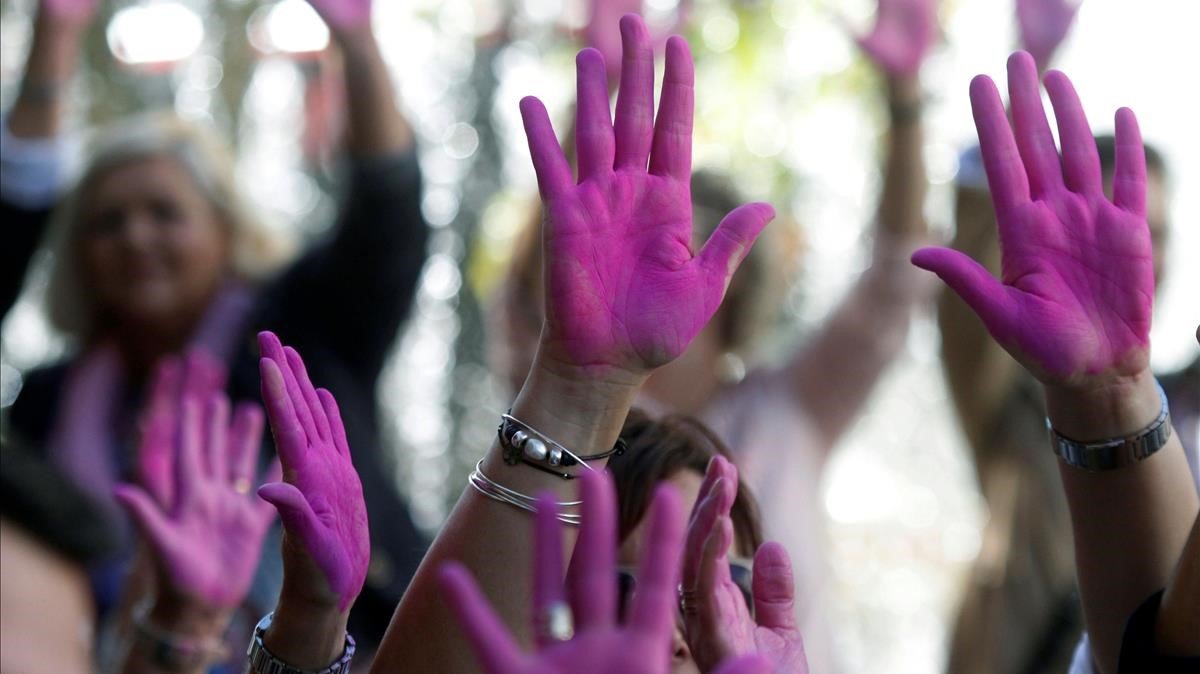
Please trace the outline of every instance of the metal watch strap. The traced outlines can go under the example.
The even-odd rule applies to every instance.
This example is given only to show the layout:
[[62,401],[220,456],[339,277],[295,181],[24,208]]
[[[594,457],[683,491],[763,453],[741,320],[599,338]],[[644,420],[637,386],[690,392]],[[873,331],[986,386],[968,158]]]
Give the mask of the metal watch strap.
[[1095,442],[1080,442],[1064,437],[1053,428],[1048,417],[1046,423],[1051,437],[1054,453],[1070,466],[1092,471],[1104,471],[1118,469],[1148,458],[1166,445],[1171,435],[1171,426],[1167,397],[1161,386],[1156,383],[1161,401],[1161,410],[1157,418],[1147,427],[1134,435]]
[[350,634],[346,634],[343,653],[336,661],[319,670],[303,670],[292,666],[280,660],[266,648],[263,642],[263,636],[273,620],[273,611],[264,616],[255,627],[247,652],[250,674],[349,674],[353,657],[356,651],[356,643]]

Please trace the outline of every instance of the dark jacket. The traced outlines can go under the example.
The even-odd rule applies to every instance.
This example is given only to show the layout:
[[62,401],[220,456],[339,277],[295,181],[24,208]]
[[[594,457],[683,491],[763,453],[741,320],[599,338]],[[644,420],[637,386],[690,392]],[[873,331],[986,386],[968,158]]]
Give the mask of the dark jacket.
[[[367,645],[380,639],[399,599],[425,552],[427,542],[415,527],[405,502],[396,491],[393,474],[380,441],[376,391],[381,371],[403,321],[409,313],[426,253],[427,227],[421,215],[420,171],[414,154],[361,162],[352,168],[350,187],[337,224],[330,235],[275,279],[261,287],[243,339],[230,365],[228,392],[233,400],[260,400],[256,332],[268,328],[302,354],[314,384],[329,389],[339,403],[353,457],[362,482],[371,528],[372,561],[367,583],[351,614],[351,631]],[[8,426],[31,446],[45,448],[58,411],[58,400],[71,361],[31,371],[8,415]],[[6,228],[0,307],[6,314],[19,292],[21,280],[50,213],[23,211],[0,201],[0,211]],[[140,394],[135,392],[126,408],[135,412]],[[128,470],[133,460],[128,455],[116,463]],[[125,442],[123,452],[132,453],[132,442]]]

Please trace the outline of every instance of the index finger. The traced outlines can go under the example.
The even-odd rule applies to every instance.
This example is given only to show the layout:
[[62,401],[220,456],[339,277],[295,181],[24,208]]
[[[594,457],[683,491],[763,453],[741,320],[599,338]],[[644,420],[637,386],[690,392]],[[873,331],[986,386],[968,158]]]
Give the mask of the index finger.
[[993,81],[985,75],[979,75],[972,80],[970,87],[970,98],[986,174],[995,210],[999,214],[1007,213],[1030,201],[1029,183],[1000,95]]
[[662,639],[665,644],[673,631],[681,548],[683,540],[683,516],[680,496],[671,486],[662,485],[657,488],[648,516],[649,526],[642,542],[643,553],[638,566],[638,592],[634,595],[629,628],[643,631],[656,639]]
[[607,474],[599,471],[586,471],[580,476],[581,522],[572,560],[572,566],[568,583],[571,602],[578,629],[601,628],[615,624],[617,608],[616,557],[617,536],[615,519],[616,507],[612,483]]

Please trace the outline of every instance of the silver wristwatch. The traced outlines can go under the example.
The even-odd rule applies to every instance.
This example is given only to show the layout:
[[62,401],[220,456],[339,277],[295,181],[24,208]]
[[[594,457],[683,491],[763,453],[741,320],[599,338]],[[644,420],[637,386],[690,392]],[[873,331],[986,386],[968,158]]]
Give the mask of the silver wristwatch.
[[1067,465],[1092,471],[1104,471],[1118,469],[1146,459],[1166,445],[1171,435],[1171,427],[1168,403],[1165,392],[1159,384],[1158,389],[1161,400],[1161,410],[1157,418],[1143,430],[1131,436],[1087,443],[1079,442],[1060,435],[1052,426],[1048,417],[1046,421],[1054,451]]
[[347,633],[343,653],[337,660],[320,670],[303,670],[292,666],[280,660],[266,649],[263,642],[263,636],[273,621],[273,611],[264,616],[255,627],[247,652],[250,674],[349,674],[356,647],[353,637]]

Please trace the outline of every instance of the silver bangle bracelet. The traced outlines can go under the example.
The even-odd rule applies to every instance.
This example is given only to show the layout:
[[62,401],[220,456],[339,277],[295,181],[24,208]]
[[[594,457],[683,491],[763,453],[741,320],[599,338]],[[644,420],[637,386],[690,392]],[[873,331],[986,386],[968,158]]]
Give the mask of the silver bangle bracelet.
[[[528,512],[537,512],[537,499],[502,485],[487,477],[482,470],[482,459],[475,466],[468,479],[469,484],[482,495],[493,500],[504,503]],[[560,522],[573,526],[578,526],[581,521],[581,517],[578,513],[568,512],[559,512],[557,518]],[[580,500],[557,502],[559,508],[575,508],[583,504]]]
[[1067,438],[1054,429],[1049,419],[1046,419],[1054,453],[1065,463],[1071,466],[1091,471],[1105,471],[1119,469],[1146,459],[1165,446],[1172,435],[1168,402],[1164,389],[1156,382],[1161,401],[1161,410],[1155,420],[1144,429],[1130,436],[1086,443]]

